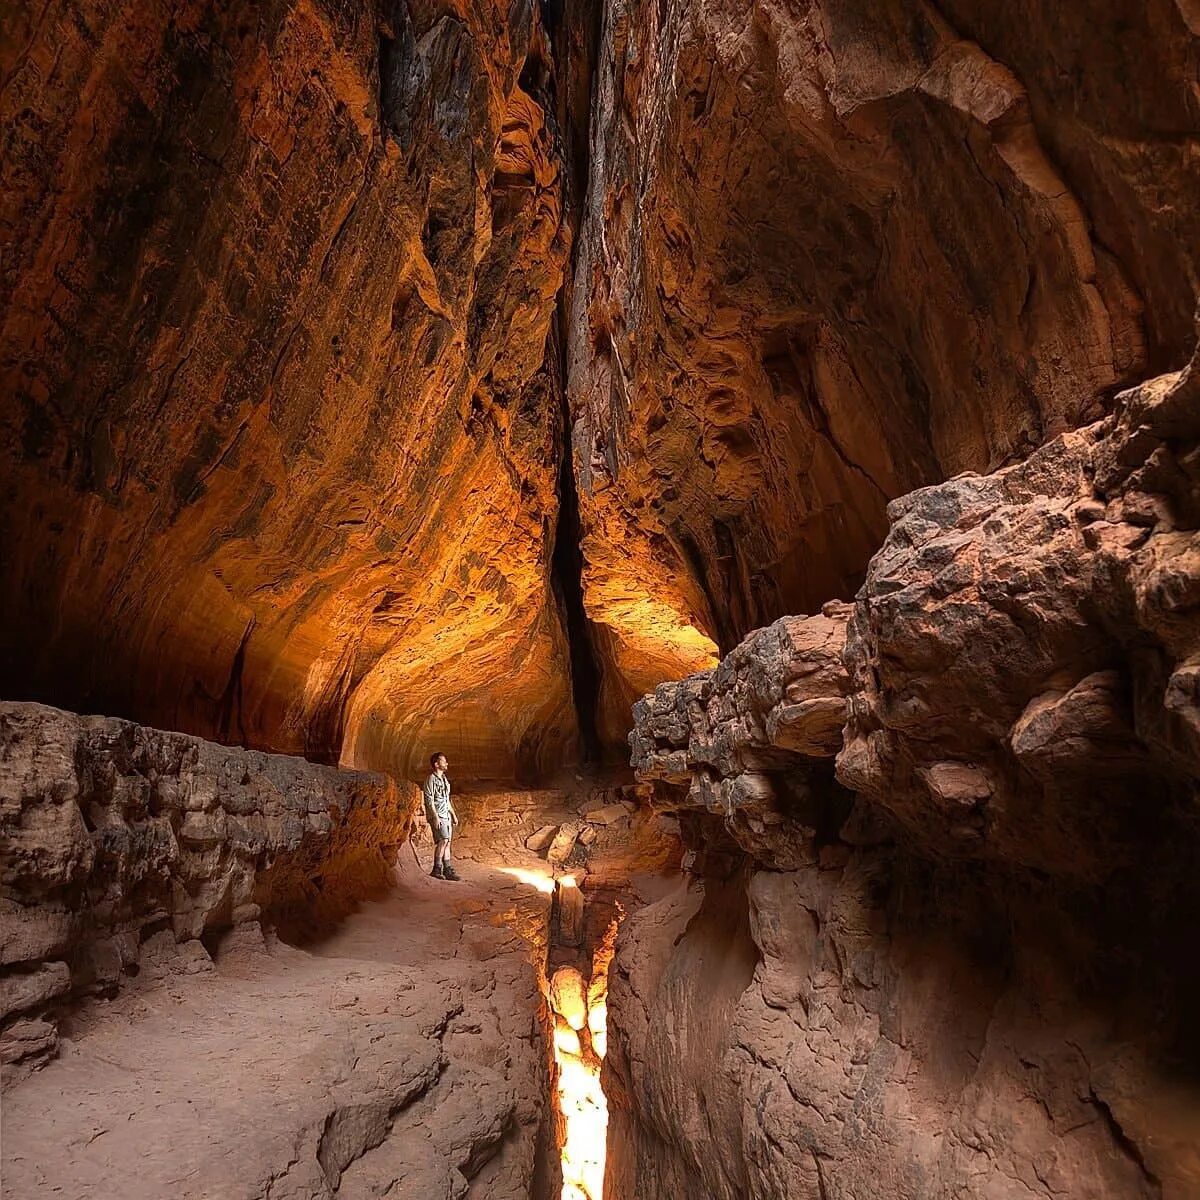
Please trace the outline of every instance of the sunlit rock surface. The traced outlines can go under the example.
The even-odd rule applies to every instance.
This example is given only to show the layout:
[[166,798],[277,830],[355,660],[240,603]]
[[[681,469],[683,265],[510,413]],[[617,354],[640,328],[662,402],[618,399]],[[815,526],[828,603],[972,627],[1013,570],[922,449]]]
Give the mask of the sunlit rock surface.
[[465,775],[533,774],[573,752],[575,728],[560,611],[549,580],[560,460],[560,401],[543,353],[568,250],[553,115],[545,110],[551,59],[535,5],[488,4],[182,3],[59,0],[6,6],[0,21],[0,126],[5,130],[0,201],[0,368],[7,398],[0,418],[1,680],[5,693],[356,766],[415,772],[436,740]]

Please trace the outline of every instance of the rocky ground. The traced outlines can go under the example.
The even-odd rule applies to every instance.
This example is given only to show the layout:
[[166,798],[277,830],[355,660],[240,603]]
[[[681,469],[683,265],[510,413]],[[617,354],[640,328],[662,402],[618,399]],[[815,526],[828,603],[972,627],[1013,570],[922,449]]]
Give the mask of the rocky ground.
[[585,920],[562,947],[553,875],[569,869],[583,894],[621,892],[630,908],[661,893],[664,839],[651,837],[636,863],[622,851],[637,823],[658,821],[621,805],[612,791],[518,792],[464,797],[457,861],[462,883],[429,879],[430,845],[424,828],[400,853],[393,888],[382,900],[369,901],[331,930],[294,946],[253,922],[237,925],[221,938],[157,944],[113,997],[85,1001],[60,1016],[57,1055],[47,1065],[10,1084],[4,1096],[3,1180],[5,1197],[79,1196],[178,1197],[362,1197],[390,1195],[499,1198],[558,1195],[559,1165],[550,1045],[554,1018],[545,1000],[548,962],[590,956]]
[[378,1196],[402,1178],[413,1195],[527,1197],[547,1119],[547,1060],[537,962],[544,951],[550,896],[493,869],[464,863],[464,883],[454,886],[429,880],[405,854],[396,891],[384,901],[369,903],[334,934],[304,950],[239,931],[209,959],[198,953],[166,964],[109,1002],[98,1002],[64,1024],[58,1058],[5,1095],[4,1188],[7,1196],[264,1197]]

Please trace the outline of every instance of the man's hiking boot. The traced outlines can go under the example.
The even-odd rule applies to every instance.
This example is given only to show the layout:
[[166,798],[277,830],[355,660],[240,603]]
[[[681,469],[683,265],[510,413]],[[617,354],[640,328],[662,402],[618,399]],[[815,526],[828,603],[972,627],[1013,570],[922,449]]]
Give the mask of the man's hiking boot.
[[431,878],[440,879],[445,878],[444,870],[441,864],[435,863],[430,873]]
[[450,864],[446,864],[443,868],[442,878],[446,880],[455,881],[460,881],[461,877]]

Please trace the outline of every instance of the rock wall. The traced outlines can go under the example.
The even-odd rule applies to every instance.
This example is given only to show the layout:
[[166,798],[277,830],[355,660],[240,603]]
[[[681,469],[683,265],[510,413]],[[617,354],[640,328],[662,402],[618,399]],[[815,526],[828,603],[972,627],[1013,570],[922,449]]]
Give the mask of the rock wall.
[[786,618],[744,640],[714,671],[662,686],[635,707],[634,762],[664,808],[677,810],[692,846],[690,884],[623,925],[609,977],[607,1084],[612,1134],[605,1194],[788,1197],[1190,1197],[1200,1189],[1200,1053],[1190,1009],[1198,978],[1188,947],[1200,908],[1193,864],[1200,845],[1200,700],[1192,683],[1200,653],[1200,395],[1196,365],[1125,392],[1108,420],[1056,438],[1020,465],[923,489],[890,505],[891,529],[853,606],[831,604],[820,616]]
[[0,417],[0,689],[6,696],[119,715],[220,740],[412,774],[437,742],[464,775],[530,775],[572,753],[576,734],[565,640],[550,571],[562,442],[561,400],[545,347],[569,246],[553,104],[553,60],[535,3],[272,0],[265,2],[60,0],[6,5],[0,20],[0,223],[8,249],[0,266],[0,368],[8,400]]
[[122,716],[223,741],[415,777],[433,747],[447,751],[462,777],[529,781],[586,752],[622,746],[632,701],[663,680],[712,666],[752,628],[853,592],[884,533],[889,499],[965,469],[990,470],[1101,414],[1117,385],[1182,364],[1196,288],[1196,41],[1184,7],[1110,0],[1084,14],[1042,14],[1028,4],[811,2],[384,0],[375,3],[56,0],[9,5],[0,19],[0,223],[11,251],[0,264],[0,371],[11,402],[0,416],[0,689],[5,695]]
[[586,604],[607,640],[603,723],[615,735],[629,703],[663,679],[710,667],[755,626],[853,594],[887,529],[886,503],[918,486],[1018,459],[1051,436],[1099,417],[1116,387],[1186,362],[1197,290],[1197,66],[1196,18],[1182,5],[1112,0],[1067,12],[988,0],[934,3],[610,0],[595,87],[590,193],[577,253],[569,381],[583,521]]
[[229,929],[262,921],[294,930],[320,924],[343,914],[355,899],[387,887],[396,853],[409,834],[417,797],[381,775],[340,771],[289,757],[234,749],[109,718],[83,717],[38,705],[4,702],[0,707],[0,1047],[5,1062],[35,1062],[56,1047],[56,1010],[75,996],[109,991],[167,956],[186,969],[208,969],[208,951]]

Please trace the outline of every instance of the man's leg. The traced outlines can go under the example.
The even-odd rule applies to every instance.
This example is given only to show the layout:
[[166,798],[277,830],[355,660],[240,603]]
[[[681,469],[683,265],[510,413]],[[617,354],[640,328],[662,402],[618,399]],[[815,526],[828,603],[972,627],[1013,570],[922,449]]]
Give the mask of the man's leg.
[[434,877],[441,877],[443,873],[448,843],[444,841],[435,841],[434,856],[434,863],[432,873]]
[[443,860],[443,872],[444,878],[456,881],[460,878],[455,871],[452,865],[450,851],[452,836],[452,830],[444,843]]

